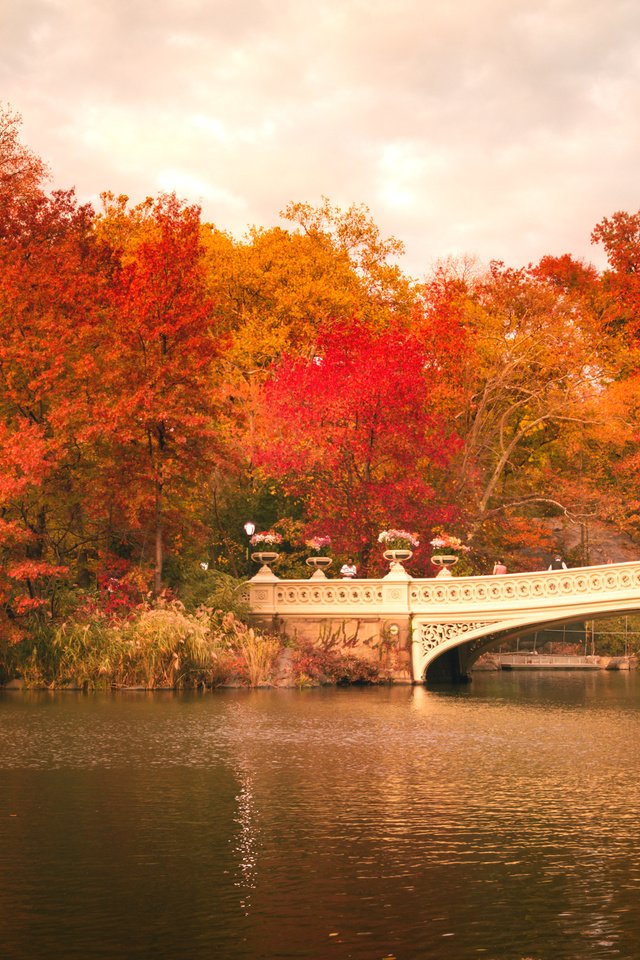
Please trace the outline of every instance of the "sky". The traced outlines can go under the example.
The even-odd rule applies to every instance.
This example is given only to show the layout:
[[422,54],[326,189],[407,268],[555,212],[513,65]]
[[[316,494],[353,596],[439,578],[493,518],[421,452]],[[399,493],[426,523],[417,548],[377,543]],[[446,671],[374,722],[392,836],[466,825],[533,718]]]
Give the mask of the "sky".
[[640,4],[635,0],[9,0],[0,0],[0,101],[22,115],[22,140],[50,165],[50,187],[75,188],[80,200],[98,202],[101,191],[127,194],[134,202],[167,191],[202,206],[203,218],[239,238],[251,227],[284,226],[279,214],[291,200],[318,205],[324,196],[343,210],[354,204],[367,206],[383,236],[395,236],[406,245],[400,265],[411,276],[422,279],[441,258],[464,256],[522,266],[547,254],[570,253],[604,267],[604,253],[589,241],[594,225],[617,210],[637,212],[640,163]]

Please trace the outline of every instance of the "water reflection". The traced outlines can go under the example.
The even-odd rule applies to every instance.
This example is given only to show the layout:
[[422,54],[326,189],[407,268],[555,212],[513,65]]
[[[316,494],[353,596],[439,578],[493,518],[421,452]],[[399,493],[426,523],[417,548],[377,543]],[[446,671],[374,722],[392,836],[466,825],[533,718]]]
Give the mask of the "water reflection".
[[635,675],[486,675],[462,689],[414,689],[221,692],[211,696],[0,696],[0,934],[12,958],[57,957],[261,958],[379,958],[453,960],[480,955],[502,960],[530,957],[569,960],[636,958],[640,953],[636,923],[640,865],[635,838],[640,811],[638,685]]
[[241,785],[240,792],[236,795],[237,811],[234,821],[238,828],[238,832],[233,845],[233,851],[238,864],[236,871],[235,885],[240,891],[240,904],[245,916],[249,916],[251,909],[251,891],[255,889],[257,884],[258,842],[258,831],[256,823],[255,805],[251,777],[241,773],[239,778]]

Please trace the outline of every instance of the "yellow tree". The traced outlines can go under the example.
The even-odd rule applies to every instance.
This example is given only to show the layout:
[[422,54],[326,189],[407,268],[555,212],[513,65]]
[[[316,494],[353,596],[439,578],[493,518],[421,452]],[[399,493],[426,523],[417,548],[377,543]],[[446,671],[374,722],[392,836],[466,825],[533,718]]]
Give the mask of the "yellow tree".
[[[592,311],[583,295],[559,284],[551,267],[514,270],[495,262],[486,273],[476,276],[458,274],[450,263],[423,289],[425,321],[438,329],[442,322],[443,301],[448,299],[450,313],[464,331],[466,348],[461,377],[451,382],[455,421],[463,445],[453,467],[450,482],[454,500],[463,507],[471,533],[480,544],[497,518],[505,516],[526,518],[516,536],[531,543],[536,525],[525,521],[533,512],[567,509],[562,499],[563,479],[558,475],[567,467],[563,451],[568,438],[594,420],[593,404],[603,377],[602,354]],[[575,488],[568,508],[577,507]],[[586,274],[595,283],[595,276],[585,267]],[[512,534],[519,525],[512,523]]]

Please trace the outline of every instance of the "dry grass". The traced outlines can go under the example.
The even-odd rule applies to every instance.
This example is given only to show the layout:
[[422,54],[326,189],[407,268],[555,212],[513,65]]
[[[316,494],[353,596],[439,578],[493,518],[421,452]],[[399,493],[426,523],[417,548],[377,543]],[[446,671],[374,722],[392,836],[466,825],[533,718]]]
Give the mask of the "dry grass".
[[260,634],[248,626],[231,613],[223,614],[204,607],[190,614],[179,601],[160,601],[140,608],[130,618],[114,621],[98,615],[82,622],[70,620],[56,629],[51,643],[33,650],[19,670],[27,686],[72,687],[85,689],[139,687],[146,688],[216,687],[232,678],[256,687],[268,682],[281,647],[277,638]]

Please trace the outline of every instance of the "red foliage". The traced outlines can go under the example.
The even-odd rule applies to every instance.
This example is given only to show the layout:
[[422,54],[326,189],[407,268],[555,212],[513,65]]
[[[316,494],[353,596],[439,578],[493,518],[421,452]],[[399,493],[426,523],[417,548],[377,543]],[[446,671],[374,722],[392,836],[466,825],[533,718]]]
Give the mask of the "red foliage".
[[102,554],[97,576],[97,582],[102,609],[109,615],[125,615],[141,604],[149,594],[153,577],[152,571],[143,569],[127,560],[112,554]]
[[171,195],[130,216],[139,235],[130,248],[119,253],[109,286],[111,322],[87,331],[84,354],[99,358],[99,370],[93,373],[94,388],[87,402],[87,417],[81,440],[97,446],[103,468],[94,490],[93,511],[99,515],[114,514],[124,528],[149,528],[151,542],[156,544],[157,588],[161,577],[162,547],[177,498],[184,518],[187,496],[205,476],[218,451],[211,413],[213,391],[210,364],[220,351],[220,341],[210,324],[212,304],[208,293],[198,207],[183,205]]
[[327,683],[349,684],[354,683],[373,683],[381,681],[380,670],[375,663],[352,654],[345,654],[337,650],[320,647],[315,647],[311,644],[305,644],[296,651],[292,657],[291,664],[292,675],[299,681],[306,679],[322,684]]
[[594,243],[602,243],[611,269],[603,277],[604,307],[605,319],[612,325],[626,327],[635,339],[640,331],[640,212],[634,214],[618,211],[609,218],[605,218],[594,228],[591,238]]
[[80,364],[78,349],[84,327],[94,319],[101,306],[100,284],[101,252],[91,237],[93,213],[90,207],[79,207],[71,193],[56,192],[49,197],[34,188],[20,194],[0,192],[0,504],[4,518],[0,526],[0,558],[6,575],[0,586],[0,594],[7,617],[14,618],[39,609],[55,594],[56,581],[69,573],[59,559],[67,555],[61,538],[53,546],[49,528],[71,530],[68,516],[51,523],[51,515],[68,503],[75,519],[82,516],[75,490],[76,481],[81,486],[81,457],[75,432],[83,392],[75,371]]
[[379,531],[387,524],[425,531],[440,517],[431,478],[446,464],[458,441],[430,400],[430,389],[439,376],[432,350],[401,326],[379,334],[356,319],[333,326],[319,338],[315,358],[284,357],[264,392],[264,430],[259,462],[272,473],[282,476],[289,493],[304,500],[309,521],[320,521],[338,551],[357,552],[365,562]]
[[45,562],[32,560],[27,560],[10,565],[6,573],[11,579],[24,581],[48,578],[65,578],[69,572],[68,567],[60,565],[53,565]]
[[545,280],[564,292],[584,293],[594,289],[598,281],[598,273],[593,265],[574,259],[569,253],[558,257],[548,255],[541,258],[538,265],[531,269],[531,275],[540,279]]

